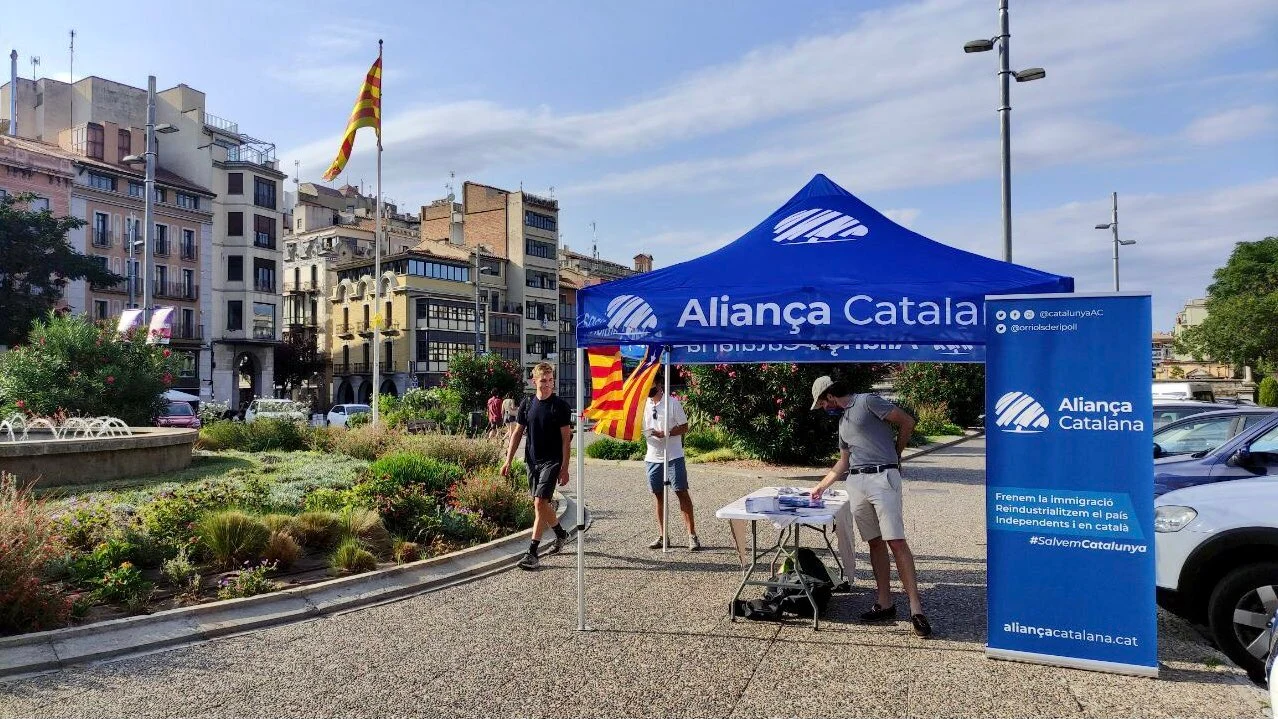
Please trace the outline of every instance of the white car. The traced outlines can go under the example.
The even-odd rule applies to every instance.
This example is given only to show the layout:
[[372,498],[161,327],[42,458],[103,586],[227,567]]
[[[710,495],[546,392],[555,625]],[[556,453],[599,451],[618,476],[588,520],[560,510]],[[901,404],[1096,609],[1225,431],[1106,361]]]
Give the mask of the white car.
[[1202,484],[1168,492],[1155,499],[1155,532],[1157,595],[1160,606],[1193,622],[1207,625],[1218,648],[1258,681],[1262,680],[1266,657],[1270,652],[1272,635],[1266,624],[1278,607],[1278,481],[1271,477]]
[[345,427],[349,418],[354,415],[371,412],[371,406],[366,404],[338,404],[333,406],[327,415],[327,424],[331,426],[340,426]]
[[259,398],[253,400],[245,411],[244,422],[252,422],[258,419],[279,419],[306,422],[308,418],[307,414],[298,403],[291,400],[281,399]]

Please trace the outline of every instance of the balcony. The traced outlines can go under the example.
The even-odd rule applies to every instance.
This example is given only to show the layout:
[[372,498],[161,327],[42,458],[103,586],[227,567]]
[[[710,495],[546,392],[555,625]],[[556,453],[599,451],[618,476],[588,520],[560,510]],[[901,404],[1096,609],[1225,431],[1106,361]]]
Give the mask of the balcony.
[[196,247],[195,243],[183,241],[180,245],[180,258],[184,260],[195,260],[197,257]]
[[353,363],[351,372],[354,374],[371,374],[371,363],[362,362],[360,363]]
[[259,248],[275,250],[276,248],[276,239],[268,233],[262,232],[254,232],[254,246]]
[[275,294],[276,290],[276,284],[274,278],[267,278],[255,277],[253,283],[254,291],[258,292]]
[[341,338],[348,339],[355,337],[356,327],[354,323],[342,323],[335,325],[336,334]]
[[318,283],[314,281],[302,281],[298,282],[286,282],[284,285],[284,294],[318,291]]
[[155,241],[154,250],[155,257],[167,257],[170,253],[170,242],[166,239],[157,238]]
[[156,298],[163,298],[193,300],[197,299],[199,295],[199,285],[190,285],[180,282],[163,282],[157,281],[153,290],[153,296]]
[[383,335],[398,335],[400,331],[399,322],[389,321],[383,321],[380,327],[375,328],[374,323],[370,321],[358,323],[357,332],[362,336],[367,337],[374,334],[375,329],[378,329]]
[[[92,290],[96,292],[127,294],[129,293],[130,280],[125,279],[118,282],[101,285],[91,285]],[[140,297],[142,292],[141,284],[140,280],[132,280],[134,295]]]
[[312,317],[296,317],[287,319],[287,325],[291,331],[299,331],[308,329],[313,330],[318,327],[316,319]]
[[503,314],[518,315],[522,317],[523,313],[523,306],[520,304],[501,303],[495,306],[488,304],[488,312],[495,314]]
[[238,124],[224,118],[202,111],[200,119],[203,125],[233,135],[239,135]]
[[113,233],[109,230],[95,228],[92,232],[92,246],[99,248],[108,248],[112,247]]
[[195,324],[185,325],[187,324],[176,323],[172,328],[171,339],[175,341],[184,340],[199,341],[203,341],[203,325]]

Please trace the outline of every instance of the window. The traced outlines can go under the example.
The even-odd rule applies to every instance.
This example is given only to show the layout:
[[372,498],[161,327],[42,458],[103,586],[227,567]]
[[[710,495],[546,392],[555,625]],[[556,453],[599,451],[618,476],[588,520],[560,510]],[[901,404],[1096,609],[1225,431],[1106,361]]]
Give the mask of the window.
[[128,195],[131,197],[140,198],[144,198],[145,194],[145,187],[143,183],[134,181],[128,181]]
[[244,232],[243,225],[244,212],[227,212],[227,236],[243,236]]
[[553,304],[548,304],[533,302],[526,302],[526,315],[527,319],[549,322],[556,321],[556,316],[557,306]]
[[92,235],[92,244],[96,247],[109,248],[111,245],[111,241],[109,225],[110,219],[108,214],[95,211]]
[[481,272],[486,275],[497,277],[500,277],[502,273],[502,262],[498,260],[486,258],[481,258]]
[[170,290],[167,280],[167,266],[163,265],[155,265],[155,280],[156,286],[153,294],[157,295],[162,294],[168,296],[174,294],[168,291]]
[[415,259],[407,259],[390,263],[390,266],[395,273],[458,282],[469,282],[471,269],[468,265],[461,266]]
[[256,177],[254,179],[254,204],[260,207],[272,209],[276,209],[276,182]]
[[168,232],[168,225],[155,224],[154,247],[154,253],[158,256],[169,256],[170,250]]
[[539,356],[544,359],[549,355],[556,352],[556,339],[549,337],[542,337],[534,335],[529,335],[526,347],[528,354]]
[[519,319],[499,316],[493,316],[490,320],[489,332],[490,340],[495,342],[516,343],[520,342],[521,328],[521,323]]
[[198,196],[186,193],[176,192],[176,204],[180,207],[188,209],[199,209],[199,200]]
[[[465,307],[440,304],[436,303],[429,303],[426,308],[425,318],[429,329],[455,331],[471,333],[475,333],[475,317],[474,308],[469,306]],[[423,317],[419,302],[419,320]]]
[[124,242],[136,242],[139,233],[140,223],[136,218],[131,216],[125,218],[124,233]]
[[318,287],[317,265],[310,265],[310,280],[312,288],[313,289]]
[[167,189],[157,187],[155,190],[155,201],[158,202],[163,203],[167,202]]
[[541,241],[530,238],[526,238],[526,254],[530,256],[553,260],[556,259],[556,245],[551,242]]
[[181,310],[181,323],[177,331],[173,336],[185,339],[201,339],[195,325],[195,313],[193,309],[185,308]]
[[88,172],[88,185],[93,188],[97,189],[115,192],[116,188],[116,177],[94,172]]
[[196,364],[197,362],[195,353],[191,352],[182,352],[178,354],[180,364],[179,367],[179,377],[183,377],[188,378],[196,376]]
[[275,317],[276,305],[269,303],[253,302],[253,338],[271,340],[275,339]]
[[94,300],[94,320],[101,321],[109,319],[109,310],[108,301],[104,300]]
[[195,239],[195,234],[194,230],[188,229],[182,229],[181,252],[181,259],[191,260],[195,259],[197,254],[197,247]]
[[526,285],[531,288],[539,289],[552,290],[557,289],[557,278],[554,273],[544,272],[529,269],[526,272]]
[[[428,342],[426,348],[427,372],[448,372],[450,358],[459,354],[473,352],[474,348],[473,343],[445,342]],[[419,364],[422,355],[419,344]]]
[[87,157],[99,160],[104,160],[105,135],[103,126],[95,123],[89,123],[86,127],[86,136],[85,153]]
[[236,331],[243,330],[243,302],[240,300],[229,300],[227,303],[227,331]]
[[227,258],[227,281],[232,282],[244,282],[244,273],[243,256],[239,255],[229,255]]
[[277,222],[273,217],[258,215],[254,215],[254,245],[261,248],[275,249],[276,245],[276,232]]
[[254,282],[254,291],[273,293],[276,291],[276,261],[259,258],[254,258],[253,262]]
[[231,195],[243,195],[243,173],[237,172],[227,173],[227,193]]
[[50,203],[48,198],[40,197],[35,197],[29,204],[29,211],[35,212],[46,211],[50,211]]
[[182,279],[181,288],[182,297],[188,299],[195,299],[194,271],[190,269],[181,269],[181,275]]
[[118,131],[117,143],[118,141],[118,157],[120,161],[132,153],[131,146],[131,132],[127,129],[121,128]]
[[557,221],[554,217],[531,211],[525,211],[525,224],[530,227],[550,232],[556,232]]

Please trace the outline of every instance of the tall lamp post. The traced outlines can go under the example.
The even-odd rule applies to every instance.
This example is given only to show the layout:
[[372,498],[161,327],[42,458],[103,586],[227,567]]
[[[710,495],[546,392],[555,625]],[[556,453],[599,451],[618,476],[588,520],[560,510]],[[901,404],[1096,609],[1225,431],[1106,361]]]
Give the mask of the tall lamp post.
[[1119,256],[1119,245],[1123,246],[1136,244],[1136,240],[1120,240],[1118,233],[1117,200],[1117,194],[1115,191],[1112,195],[1112,218],[1110,223],[1096,225],[1094,229],[1101,230],[1112,230],[1113,238],[1113,283],[1115,292],[1120,291]]
[[154,215],[156,160],[156,133],[167,134],[177,132],[178,128],[166,123],[157,125],[155,121],[156,99],[156,76],[148,76],[148,96],[147,119],[145,138],[146,149],[143,156],[129,155],[122,159],[122,163],[127,164],[145,163],[143,239],[141,276],[142,284],[142,306],[144,323],[149,323],[151,311],[151,288],[149,278],[149,270],[150,254],[155,230]]
[[485,344],[483,336],[484,323],[482,319],[480,295],[480,285],[482,276],[487,275],[498,274],[481,264],[481,257],[483,250],[483,245],[477,244],[475,251],[475,270],[474,281],[475,285],[474,298],[475,330],[475,355],[480,356],[485,350]]
[[1034,67],[1019,71],[1010,71],[1008,0],[999,0],[1000,34],[991,39],[970,41],[964,45],[965,53],[985,52],[993,49],[995,41],[999,42],[1000,63],[1001,105],[998,109],[1000,118],[1002,171],[1003,261],[1012,262],[1011,198],[1010,117],[1010,81],[1013,77],[1018,82],[1028,82],[1045,77],[1045,69]]

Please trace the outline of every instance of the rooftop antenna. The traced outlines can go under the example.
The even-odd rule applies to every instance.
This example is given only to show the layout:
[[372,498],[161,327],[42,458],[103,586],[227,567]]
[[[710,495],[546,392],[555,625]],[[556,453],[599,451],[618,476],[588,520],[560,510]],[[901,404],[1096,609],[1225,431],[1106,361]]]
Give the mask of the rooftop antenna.
[[454,188],[455,172],[450,170],[449,175],[449,180],[446,184],[445,187],[447,191],[447,199],[451,204],[455,199]]
[[[69,30],[70,42],[69,48],[70,56],[70,63],[69,82],[74,85],[74,53],[75,29]],[[72,124],[74,124],[74,91],[70,95],[70,115],[72,119]]]
[[300,161],[295,159],[294,163],[295,167],[294,184],[295,182],[295,190],[300,191]]
[[597,226],[595,221],[591,221],[590,225],[592,232],[592,257],[597,261],[599,257],[597,246]]
[[32,80],[38,80],[38,73],[36,68],[40,65],[40,56],[31,56],[30,61],[32,68]]
[[555,188],[552,184],[549,188],[549,197],[550,199],[554,199],[555,193]]

